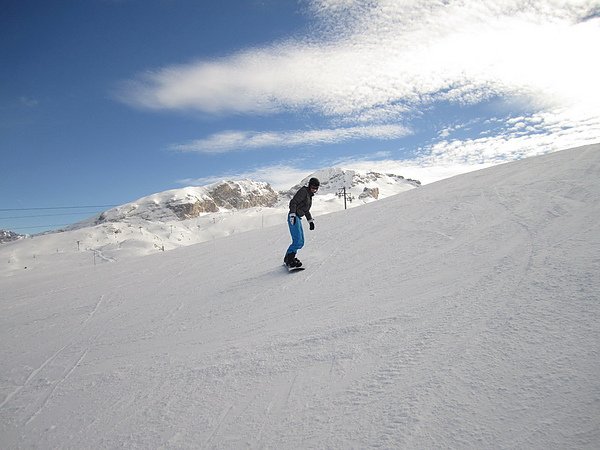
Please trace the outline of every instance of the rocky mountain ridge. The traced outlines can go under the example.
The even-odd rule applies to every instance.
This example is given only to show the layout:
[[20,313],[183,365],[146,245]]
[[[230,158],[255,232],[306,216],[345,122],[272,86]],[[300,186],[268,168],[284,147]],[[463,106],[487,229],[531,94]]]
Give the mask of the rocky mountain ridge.
[[306,185],[311,177],[315,177],[319,179],[321,183],[319,191],[320,195],[327,194],[338,194],[340,190],[345,188],[347,193],[362,201],[364,203],[398,193],[398,187],[403,186],[408,189],[414,187],[418,187],[422,184],[417,180],[407,179],[400,175],[385,173],[386,174],[371,171],[363,172],[355,170],[339,168],[329,168],[320,170],[302,180],[299,184],[295,185],[290,191],[286,191],[283,195],[290,196],[302,186]]
[[[97,225],[109,222],[125,221],[130,218],[135,217],[145,220],[163,222],[192,219],[206,213],[216,213],[222,211],[240,210],[257,207],[272,207],[277,203],[278,195],[268,183],[249,180],[241,180],[239,181],[224,181],[201,187],[189,187],[171,190],[154,194],[103,212],[93,220],[93,224]],[[79,225],[89,226],[87,221]]]
[[422,184],[417,180],[407,179],[400,175],[386,173],[386,174],[371,171],[363,172],[355,170],[339,168],[330,168],[320,170],[302,180],[300,184],[294,186],[290,191],[294,192],[302,186],[308,184],[309,178],[316,177],[321,181],[320,193],[328,193],[335,192],[341,188],[346,188],[350,191],[360,187],[363,191],[383,183],[388,184],[404,184],[418,188]]
[[195,218],[212,213],[238,211],[254,208],[286,208],[289,200],[300,187],[307,184],[310,177],[317,177],[322,182],[318,197],[337,195],[341,189],[346,188],[348,195],[364,204],[420,185],[419,181],[407,179],[399,175],[373,172],[363,172],[338,168],[331,168],[315,172],[287,191],[276,192],[268,183],[250,180],[229,180],[198,187],[188,187],[160,192],[108,210],[93,218],[68,228],[72,229],[114,222],[126,222],[133,218],[147,221],[160,222],[182,221]]
[[26,237],[26,236],[7,230],[0,230],[0,243],[11,242]]

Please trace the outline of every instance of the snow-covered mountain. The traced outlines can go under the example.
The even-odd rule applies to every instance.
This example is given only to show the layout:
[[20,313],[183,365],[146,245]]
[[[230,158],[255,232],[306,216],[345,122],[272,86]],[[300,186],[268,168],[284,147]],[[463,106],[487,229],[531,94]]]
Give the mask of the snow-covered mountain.
[[[315,198],[315,209],[320,203],[328,202],[337,197],[340,190],[345,187],[349,196],[358,201],[355,205],[363,204],[420,186],[420,181],[406,179],[399,175],[357,171],[338,168],[330,168],[313,173],[287,191],[275,192],[268,183],[249,180],[231,181],[223,181],[206,186],[176,189],[154,194],[103,212],[98,217],[73,225],[69,230],[111,222],[126,222],[134,218],[152,222],[171,222],[192,219],[211,213],[229,212],[255,208],[267,208],[280,207],[285,209],[290,199],[299,188],[307,184],[310,177],[318,177],[321,181],[320,195]],[[335,208],[320,208],[338,210],[341,202]]]
[[0,246],[0,275],[26,269],[31,270],[58,264],[63,260],[56,255],[67,253],[85,253],[79,256],[83,264],[107,262],[170,250],[183,246],[209,241],[242,232],[284,223],[289,200],[299,187],[306,184],[309,178],[315,176],[321,180],[322,187],[314,199],[312,211],[315,217],[344,209],[344,200],[337,195],[340,188],[346,187],[350,207],[366,204],[419,186],[419,182],[405,179],[398,175],[364,172],[334,168],[313,173],[290,190],[276,193],[269,184],[250,180],[224,181],[201,187],[189,187],[153,194],[103,212],[86,220],[70,226],[59,232],[47,233]]
[[320,195],[337,195],[341,189],[345,188],[348,195],[359,201],[358,204],[363,204],[375,200],[397,194],[413,187],[418,187],[422,184],[416,180],[406,179],[402,176],[393,174],[383,174],[370,171],[364,172],[339,168],[329,168],[318,171],[302,180],[302,181],[283,194],[288,198],[292,195],[301,187],[308,184],[309,178],[314,177],[319,179],[321,183],[319,191]]
[[25,238],[26,236],[7,230],[0,230],[0,243],[11,242],[16,240]]
[[86,221],[75,225],[68,229],[74,229],[111,222],[126,222],[132,219],[139,219],[152,222],[171,222],[196,218],[204,214],[263,207],[272,207],[276,205],[278,196],[268,183],[245,180],[239,181],[225,181],[201,187],[189,187],[167,191],[151,195],[106,211],[90,221]]
[[0,448],[210,448],[223,449],[240,448],[395,448],[406,449],[463,448],[592,449],[600,443],[600,182],[600,144],[502,165],[437,182],[357,208],[321,216],[300,255],[308,270],[291,275],[281,267],[281,256],[290,239],[284,224],[154,255],[93,266],[69,253],[55,254],[56,264],[43,271],[23,270],[0,280]]

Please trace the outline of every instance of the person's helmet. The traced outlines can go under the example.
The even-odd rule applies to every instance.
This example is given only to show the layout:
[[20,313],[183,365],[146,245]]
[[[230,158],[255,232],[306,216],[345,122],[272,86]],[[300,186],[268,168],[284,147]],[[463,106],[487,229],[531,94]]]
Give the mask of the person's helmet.
[[318,179],[313,177],[313,178],[310,179],[308,185],[310,187],[314,187],[319,188],[320,184],[320,183]]

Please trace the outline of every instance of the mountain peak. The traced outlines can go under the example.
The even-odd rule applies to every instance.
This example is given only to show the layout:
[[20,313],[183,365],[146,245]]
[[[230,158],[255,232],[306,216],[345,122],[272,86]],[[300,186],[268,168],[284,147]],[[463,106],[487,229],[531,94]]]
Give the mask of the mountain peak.
[[9,230],[0,230],[0,244],[2,243],[9,242],[24,238],[25,236],[14,232]]
[[290,191],[293,195],[300,187],[307,185],[310,178],[315,177],[320,180],[319,195],[334,194],[338,194],[339,191],[345,188],[348,194],[365,201],[369,199],[377,200],[380,196],[384,197],[398,193],[421,185],[420,181],[407,179],[400,175],[370,171],[364,171],[337,167],[333,167],[316,171],[302,180],[301,183],[293,187]]
[[95,224],[120,221],[137,218],[148,221],[157,221],[162,222],[195,218],[204,213],[214,213],[225,210],[243,209],[261,206],[265,207],[274,206],[277,200],[277,194],[268,183],[245,180],[225,180],[208,185],[199,187],[192,186],[156,193],[106,211],[96,218]]

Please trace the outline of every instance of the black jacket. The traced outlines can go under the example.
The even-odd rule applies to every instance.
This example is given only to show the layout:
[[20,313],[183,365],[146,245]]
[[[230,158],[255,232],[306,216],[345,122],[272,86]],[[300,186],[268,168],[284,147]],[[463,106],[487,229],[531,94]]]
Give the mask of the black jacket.
[[305,216],[309,221],[313,219],[312,218],[310,211],[312,204],[312,198],[314,194],[311,192],[310,188],[305,186],[298,190],[298,191],[291,200],[289,205],[290,213],[295,213],[299,217]]

